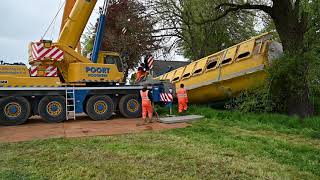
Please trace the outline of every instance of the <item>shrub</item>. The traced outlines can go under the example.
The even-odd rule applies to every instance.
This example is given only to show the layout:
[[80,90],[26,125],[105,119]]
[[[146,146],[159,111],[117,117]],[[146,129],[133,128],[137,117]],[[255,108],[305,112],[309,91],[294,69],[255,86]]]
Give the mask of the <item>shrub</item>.
[[271,99],[269,88],[266,85],[261,87],[250,90],[247,90],[240,93],[237,97],[232,99],[227,103],[225,107],[228,109],[238,110],[242,112],[256,112],[260,113],[273,112],[275,108],[275,105]]

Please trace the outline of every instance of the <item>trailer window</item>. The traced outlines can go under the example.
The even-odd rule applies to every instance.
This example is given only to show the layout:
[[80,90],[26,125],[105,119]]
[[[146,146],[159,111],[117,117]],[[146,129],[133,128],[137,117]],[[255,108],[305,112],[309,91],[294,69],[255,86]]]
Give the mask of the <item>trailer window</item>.
[[179,77],[175,77],[172,81],[174,82],[179,80],[181,78]]
[[194,74],[198,74],[202,72],[202,69],[196,69],[198,70],[194,71]]
[[246,57],[250,55],[250,52],[246,52],[241,54],[238,56],[238,59],[241,59]]
[[230,63],[232,60],[233,59],[229,58],[227,59],[226,59],[222,61],[222,65]]
[[190,76],[192,74],[188,73],[186,74],[185,75],[184,73],[183,78],[186,78]]
[[211,69],[215,68],[217,64],[217,61],[214,61],[210,62],[207,66],[208,71],[210,69]]

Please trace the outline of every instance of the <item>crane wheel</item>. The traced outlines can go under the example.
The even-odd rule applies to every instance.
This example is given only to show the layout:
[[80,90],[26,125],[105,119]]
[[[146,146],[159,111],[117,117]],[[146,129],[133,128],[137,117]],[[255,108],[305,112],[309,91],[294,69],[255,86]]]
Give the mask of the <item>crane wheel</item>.
[[136,118],[141,117],[141,113],[142,109],[141,105],[141,101],[138,95],[133,94],[129,94],[122,97],[119,102],[119,108],[120,112],[124,117],[129,118]]
[[97,121],[106,120],[110,119],[112,117],[114,110],[114,104],[112,99],[108,96],[93,96],[89,98],[86,104],[86,112],[89,117],[93,120]]
[[66,102],[65,97],[61,96],[44,96],[40,101],[38,106],[38,110],[39,114],[44,122],[51,123],[58,123],[64,121],[66,118]]
[[0,99],[0,108],[1,106],[0,113],[0,124],[8,126],[10,126],[22,124],[29,118],[31,110],[30,104],[28,100],[26,98],[22,97],[6,97]]

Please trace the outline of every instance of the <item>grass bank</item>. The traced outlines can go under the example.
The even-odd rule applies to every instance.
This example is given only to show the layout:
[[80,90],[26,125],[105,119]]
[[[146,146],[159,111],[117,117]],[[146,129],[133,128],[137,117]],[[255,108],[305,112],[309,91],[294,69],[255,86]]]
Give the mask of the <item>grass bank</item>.
[[295,118],[279,115],[262,114],[262,115],[220,111],[202,107],[192,107],[189,112],[205,115],[205,120],[194,122],[192,127],[161,132],[152,132],[148,133],[107,137],[80,138],[68,139],[55,139],[20,143],[0,144],[0,179],[80,179],[138,179],[245,179],[320,179],[320,118],[308,119],[302,122]]

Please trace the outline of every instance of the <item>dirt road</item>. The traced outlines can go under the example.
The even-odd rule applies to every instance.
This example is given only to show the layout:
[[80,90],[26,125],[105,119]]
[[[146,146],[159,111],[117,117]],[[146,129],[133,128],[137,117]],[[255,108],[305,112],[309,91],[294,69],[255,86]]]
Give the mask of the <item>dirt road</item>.
[[63,123],[53,124],[44,123],[36,117],[32,117],[26,124],[18,126],[0,126],[0,142],[11,142],[28,141],[38,139],[59,138],[63,137],[67,138],[74,137],[93,136],[108,135],[113,135],[133,133],[137,133],[145,131],[154,131],[177,128],[183,128],[189,125],[185,123],[173,124],[167,124],[155,123],[144,126],[136,126],[138,119],[125,119],[117,118],[113,120],[101,121],[92,121],[87,117],[81,117],[76,120],[71,120]]

